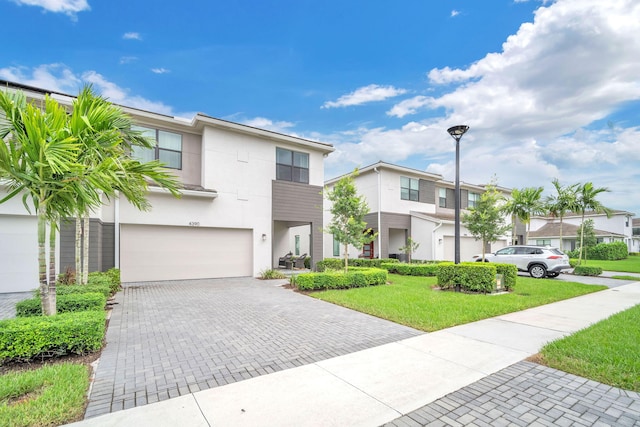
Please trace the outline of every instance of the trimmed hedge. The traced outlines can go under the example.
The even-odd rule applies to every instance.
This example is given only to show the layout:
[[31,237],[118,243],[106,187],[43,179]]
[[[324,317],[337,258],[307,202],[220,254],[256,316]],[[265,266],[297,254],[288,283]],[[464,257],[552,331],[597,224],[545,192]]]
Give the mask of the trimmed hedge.
[[437,276],[439,285],[441,289],[454,289],[459,286],[462,291],[488,293],[494,292],[497,271],[496,264],[490,263],[475,263],[471,262],[458,264],[450,263],[443,263],[439,264]]
[[512,291],[516,286],[517,276],[518,271],[516,266],[511,264],[493,263],[496,268],[496,272],[503,275],[503,288],[508,291]]
[[[586,259],[597,260],[619,260],[626,259],[629,254],[627,246],[624,242],[613,242],[611,243],[600,243],[592,247],[587,248]],[[567,254],[570,258],[578,258],[579,254],[579,249],[567,252]]]
[[357,268],[350,269],[348,273],[338,272],[329,272],[307,273],[300,274],[291,278],[291,283],[296,286],[298,290],[308,291],[311,290],[337,289],[346,289],[351,288],[385,284],[387,282],[388,272],[382,269],[372,268],[365,268]]
[[585,276],[597,276],[601,274],[602,274],[602,268],[594,266],[587,266],[579,265],[574,268],[574,272],[572,272],[576,275]]
[[[387,263],[398,262],[398,260],[389,258],[385,259],[352,258],[348,260],[348,264],[349,268],[353,267],[382,268],[381,263]],[[320,261],[316,264],[316,271],[321,272],[328,270],[344,270],[344,259],[338,258],[325,258],[324,260]]]
[[87,285],[60,285],[56,287],[56,294],[58,295],[80,294],[89,293],[101,293],[107,298],[111,295],[111,291],[109,285]]
[[10,319],[0,321],[0,364],[12,361],[28,361],[37,357],[49,357],[70,354],[85,354],[101,348],[105,331],[105,311],[86,311],[85,312],[69,313],[60,314],[55,316],[46,316]]
[[121,288],[120,273],[119,269],[113,268],[105,272],[92,272],[88,274],[88,278],[87,285],[98,285],[105,286],[105,285],[110,287],[111,294],[117,293]]
[[[106,302],[105,294],[92,292],[94,293],[76,293],[57,295],[56,299],[57,313],[64,313],[84,311],[92,310],[95,311],[99,310],[103,312]],[[17,317],[23,317],[42,316],[41,299],[37,297],[18,302],[16,305],[16,313]]]
[[420,276],[436,276],[437,274],[438,264],[433,264],[431,263],[427,264],[401,263],[395,262],[397,263],[382,263],[381,267],[385,269],[391,273],[403,275]]

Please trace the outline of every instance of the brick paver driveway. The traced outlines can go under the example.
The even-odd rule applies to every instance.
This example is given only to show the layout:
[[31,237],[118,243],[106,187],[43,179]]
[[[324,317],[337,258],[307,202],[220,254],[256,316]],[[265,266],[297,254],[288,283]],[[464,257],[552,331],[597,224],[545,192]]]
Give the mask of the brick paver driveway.
[[152,283],[128,286],[117,295],[107,334],[107,343],[99,362],[85,418],[158,401],[326,359],[418,335],[423,332],[304,296],[278,286],[285,281],[262,281],[251,278]]

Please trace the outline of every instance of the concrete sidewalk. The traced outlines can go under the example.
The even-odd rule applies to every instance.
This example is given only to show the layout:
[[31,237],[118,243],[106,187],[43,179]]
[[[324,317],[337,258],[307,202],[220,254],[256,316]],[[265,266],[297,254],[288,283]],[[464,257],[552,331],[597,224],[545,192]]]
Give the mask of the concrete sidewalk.
[[539,307],[459,326],[295,368],[286,370],[144,406],[117,412],[72,424],[76,426],[256,426],[377,426],[387,423],[506,368],[538,352],[545,343],[560,338],[640,303],[640,282]]

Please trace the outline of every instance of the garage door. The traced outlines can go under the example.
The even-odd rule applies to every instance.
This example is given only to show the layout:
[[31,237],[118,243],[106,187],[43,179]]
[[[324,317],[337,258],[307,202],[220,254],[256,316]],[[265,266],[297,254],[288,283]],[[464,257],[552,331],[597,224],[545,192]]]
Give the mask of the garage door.
[[252,230],[193,227],[182,227],[122,224],[120,240],[120,267],[123,282],[230,277],[252,276],[253,271],[253,255]]
[[38,263],[37,222],[36,217],[0,215],[0,292],[4,293],[13,292],[26,292],[38,287]]
[[[482,241],[477,241],[472,237],[465,237],[461,236],[460,241],[460,261],[463,262],[472,261],[473,254],[482,254]],[[445,256],[447,260],[453,261],[455,257],[455,238],[451,236],[446,236],[444,240],[445,248],[444,247]]]

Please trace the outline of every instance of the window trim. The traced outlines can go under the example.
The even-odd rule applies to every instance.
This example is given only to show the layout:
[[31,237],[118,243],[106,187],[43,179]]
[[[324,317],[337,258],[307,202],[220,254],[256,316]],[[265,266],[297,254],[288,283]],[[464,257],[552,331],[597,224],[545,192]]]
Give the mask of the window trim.
[[[309,184],[310,178],[310,157],[309,153],[302,152],[279,147],[276,147],[276,180],[300,183],[305,184]],[[278,151],[289,153],[289,163],[283,163],[279,162]],[[287,179],[279,176],[279,171],[282,166],[289,169],[291,179]],[[306,159],[307,167],[296,166],[295,163],[296,154]],[[300,171],[306,171],[305,175],[306,180],[300,180],[295,178],[301,176]]]
[[[166,163],[162,166],[169,169],[182,170],[183,162],[183,149],[184,143],[183,138],[183,134],[171,131],[140,125],[133,125],[132,129],[140,132],[144,134],[145,132],[150,131],[154,132],[155,145],[148,149],[153,150],[154,156],[154,160],[160,160],[160,152],[179,153],[179,167],[172,166]],[[180,150],[176,150],[168,148],[161,148],[159,138],[160,132],[176,135],[180,136]],[[151,134],[147,138],[152,139]],[[142,149],[145,147],[140,147],[138,148]]]
[[[400,190],[401,200],[414,201],[419,201],[419,179],[405,176],[400,176]],[[408,187],[403,186],[403,180],[408,180]],[[417,188],[412,188],[412,184],[415,182]],[[404,190],[406,190],[408,197],[405,197]]]
[[[439,202],[439,207],[442,208],[446,208],[446,202],[447,198],[446,195],[447,189],[445,188],[438,188],[439,192],[438,196]],[[444,194],[444,197],[441,195]]]

